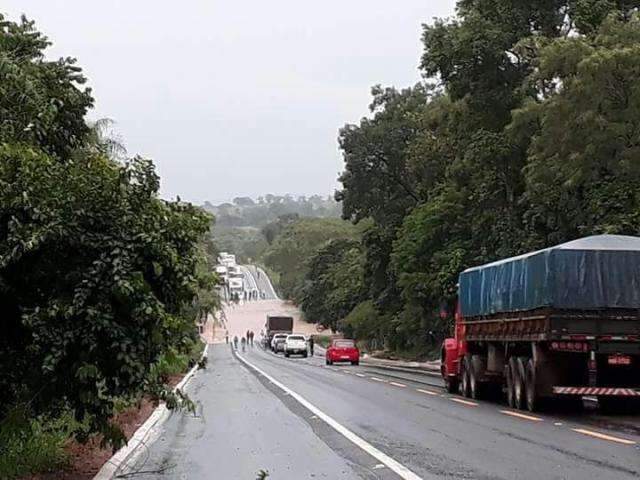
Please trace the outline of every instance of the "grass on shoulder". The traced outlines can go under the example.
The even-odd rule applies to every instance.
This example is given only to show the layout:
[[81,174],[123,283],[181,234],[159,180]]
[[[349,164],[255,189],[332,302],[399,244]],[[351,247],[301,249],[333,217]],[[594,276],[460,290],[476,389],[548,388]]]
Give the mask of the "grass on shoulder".
[[13,479],[36,473],[60,471],[68,464],[69,458],[65,448],[71,437],[84,426],[75,420],[70,412],[66,412],[56,418],[44,416],[31,417],[27,408],[22,406],[11,408],[0,424],[0,479]]

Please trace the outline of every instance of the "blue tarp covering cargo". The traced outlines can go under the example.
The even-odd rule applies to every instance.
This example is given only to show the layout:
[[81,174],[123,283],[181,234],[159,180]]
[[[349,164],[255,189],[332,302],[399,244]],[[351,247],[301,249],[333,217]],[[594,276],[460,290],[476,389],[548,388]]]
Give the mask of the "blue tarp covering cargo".
[[613,235],[599,235],[580,239],[542,250],[468,269],[461,273],[459,279],[459,295],[462,314],[466,317],[483,316],[509,312],[524,311],[545,307],[576,310],[619,309],[640,309],[640,237]]

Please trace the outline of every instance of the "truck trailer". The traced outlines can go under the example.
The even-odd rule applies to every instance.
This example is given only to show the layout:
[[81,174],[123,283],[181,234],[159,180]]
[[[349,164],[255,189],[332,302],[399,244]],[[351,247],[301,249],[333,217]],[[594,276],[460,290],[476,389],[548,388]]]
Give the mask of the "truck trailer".
[[293,329],[293,317],[285,315],[266,315],[265,331],[265,335],[267,346],[271,341],[273,337],[276,333],[292,333]]
[[640,237],[598,234],[552,247],[465,270],[460,274],[453,338],[444,339],[441,355],[441,370],[447,391],[476,399],[490,392],[503,391],[509,407],[534,411],[549,400],[580,406],[583,396],[595,396],[604,410],[619,410],[636,405],[640,393]]

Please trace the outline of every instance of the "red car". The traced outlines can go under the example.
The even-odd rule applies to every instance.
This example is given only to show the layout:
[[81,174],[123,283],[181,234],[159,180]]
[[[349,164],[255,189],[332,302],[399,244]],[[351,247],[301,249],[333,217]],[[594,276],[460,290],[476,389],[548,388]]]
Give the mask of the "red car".
[[331,345],[326,349],[326,364],[331,365],[335,362],[349,362],[353,365],[359,365],[360,353],[358,349],[355,345],[355,341],[347,339],[337,339],[332,341]]

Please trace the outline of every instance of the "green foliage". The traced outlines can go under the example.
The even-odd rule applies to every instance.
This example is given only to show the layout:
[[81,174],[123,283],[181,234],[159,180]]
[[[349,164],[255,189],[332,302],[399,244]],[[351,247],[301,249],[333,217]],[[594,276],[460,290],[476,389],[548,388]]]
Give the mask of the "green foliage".
[[330,241],[316,252],[311,258],[305,278],[302,301],[300,305],[308,321],[336,329],[338,321],[346,316],[358,302],[363,293],[363,260],[360,242],[353,240],[338,239]]
[[216,225],[213,230],[213,238],[220,251],[232,252],[236,255],[238,263],[249,263],[253,262],[261,256],[268,244],[260,230],[255,227],[228,227]]
[[79,89],[86,81],[74,59],[68,58],[51,61],[45,60],[44,51],[50,44],[47,38],[35,29],[34,23],[23,18],[19,23],[8,21],[0,13],[0,119],[0,138],[3,142],[10,138],[14,142],[35,145],[47,153],[61,159],[67,159],[73,150],[81,145],[90,130],[84,119],[87,110],[94,105],[89,88]]
[[14,407],[4,417],[0,423],[0,478],[9,480],[35,473],[55,471],[64,466],[68,460],[64,447],[71,435],[82,429],[82,425],[73,419],[73,416],[66,412],[54,420],[45,416],[32,417],[25,407]]
[[368,347],[374,350],[383,347],[390,332],[390,324],[389,319],[384,318],[371,300],[367,300],[356,305],[347,316],[340,321],[338,326],[344,333],[347,338],[355,338],[366,343]]
[[303,196],[296,198],[288,194],[283,196],[269,194],[259,198],[255,201],[248,197],[240,197],[234,198],[233,203],[225,203],[215,206],[206,201],[203,208],[216,216],[218,227],[249,227],[260,228],[282,216],[289,215],[296,215],[302,217],[335,218],[340,216],[340,205],[331,197],[324,197],[317,195],[307,197]]
[[[383,337],[387,348],[427,351],[449,330],[443,316],[451,316],[454,307],[458,274],[464,268],[594,233],[640,233],[639,163],[640,99],[637,82],[640,59],[640,22],[637,1],[545,0],[514,2],[503,0],[459,0],[457,19],[437,21],[424,27],[422,69],[426,76],[439,79],[439,84],[402,90],[374,88],[372,116],[339,131],[346,169],[340,179],[344,187],[335,197],[343,203],[344,217],[357,222],[370,217],[373,221],[360,242],[364,266],[362,302],[339,323],[345,330],[362,339]],[[332,297],[325,281],[322,297],[312,298],[314,311],[327,310]],[[344,271],[349,261],[343,259],[336,263],[336,271]]]
[[355,239],[359,236],[358,229],[345,220],[322,218],[302,218],[285,227],[265,252],[263,258],[264,262],[268,268],[276,272],[279,278],[278,287],[285,298],[300,302],[304,297],[304,279],[309,269],[310,261],[320,247],[330,240],[345,239]]
[[44,61],[43,49],[49,44],[30,22],[12,23],[0,18],[0,264],[0,302],[3,306],[3,334],[0,338],[0,417],[8,405],[28,403],[36,416],[67,409],[88,424],[83,436],[100,430],[115,446],[125,438],[109,420],[118,402],[136,397],[144,390],[158,389],[152,367],[172,353],[188,354],[197,336],[195,317],[216,308],[215,277],[208,272],[216,249],[207,241],[212,219],[202,210],[184,202],[166,202],[158,198],[159,178],[151,161],[139,157],[120,159],[124,151],[108,138],[100,125],[89,126],[83,117],[93,101],[88,90],[79,90],[85,79],[72,60]]

